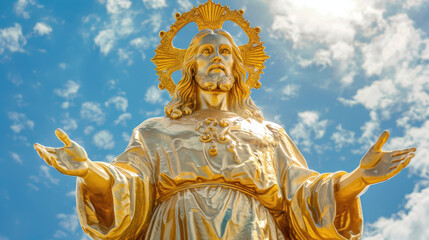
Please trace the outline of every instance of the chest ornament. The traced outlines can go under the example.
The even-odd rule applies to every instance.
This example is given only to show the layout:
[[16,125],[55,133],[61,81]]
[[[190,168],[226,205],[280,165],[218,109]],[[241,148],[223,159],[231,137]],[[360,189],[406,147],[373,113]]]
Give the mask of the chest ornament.
[[[231,128],[231,122],[227,120],[222,120],[218,121],[215,117],[209,117],[199,123],[195,130],[201,134],[200,141],[204,143],[204,151],[208,153],[211,157],[217,156],[218,153],[217,144],[221,144],[225,145],[225,147],[229,152],[233,153],[234,161],[238,162],[237,155],[235,149],[235,145],[231,139],[230,126]],[[206,149],[208,144],[208,150]]]

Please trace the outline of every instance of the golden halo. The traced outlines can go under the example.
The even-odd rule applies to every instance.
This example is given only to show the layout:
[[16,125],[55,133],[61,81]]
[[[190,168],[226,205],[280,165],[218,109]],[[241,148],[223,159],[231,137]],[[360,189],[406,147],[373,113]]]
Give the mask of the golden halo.
[[259,88],[261,84],[259,80],[265,66],[264,65],[265,60],[269,58],[264,51],[265,48],[260,40],[259,32],[261,31],[259,27],[250,28],[250,24],[243,16],[244,10],[230,10],[227,5],[216,4],[209,0],[205,4],[194,7],[188,12],[182,14],[178,13],[175,14],[176,22],[170,26],[170,30],[166,32],[162,31],[158,34],[161,38],[160,43],[155,51],[156,55],[151,60],[155,63],[157,74],[161,83],[158,86],[161,90],[166,88],[171,95],[175,91],[176,85],[171,77],[172,73],[182,68],[186,49],[179,49],[174,47],[172,42],[176,34],[186,25],[191,22],[195,22],[200,30],[209,29],[221,29],[224,21],[232,21],[241,27],[248,37],[249,41],[247,44],[239,46],[243,60],[243,63],[248,74],[246,84],[251,88]]

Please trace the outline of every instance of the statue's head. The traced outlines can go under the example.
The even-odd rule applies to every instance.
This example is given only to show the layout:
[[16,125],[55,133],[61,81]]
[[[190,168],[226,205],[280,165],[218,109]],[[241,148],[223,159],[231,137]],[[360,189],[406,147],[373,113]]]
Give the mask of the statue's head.
[[205,91],[228,92],[228,109],[244,117],[251,117],[262,121],[262,116],[260,111],[251,100],[249,87],[245,84],[246,72],[240,50],[229,33],[221,29],[210,30],[206,29],[197,33],[193,38],[186,52],[184,62],[181,70],[182,74],[182,78],[178,83],[173,94],[172,101],[165,106],[165,111],[166,115],[174,119],[180,118],[181,116],[190,114],[195,110],[197,98],[196,95],[198,88]]

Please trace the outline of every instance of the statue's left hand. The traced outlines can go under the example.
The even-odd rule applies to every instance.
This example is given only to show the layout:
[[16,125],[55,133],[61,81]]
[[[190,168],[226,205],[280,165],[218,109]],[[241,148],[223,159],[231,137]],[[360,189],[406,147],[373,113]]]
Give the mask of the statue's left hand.
[[373,184],[387,180],[391,178],[397,174],[408,165],[411,160],[415,155],[416,148],[409,148],[401,150],[387,151],[382,151],[381,147],[385,144],[389,137],[389,131],[384,131],[380,136],[377,141],[368,151],[361,160],[359,168],[360,168],[361,174],[363,181],[367,184]]

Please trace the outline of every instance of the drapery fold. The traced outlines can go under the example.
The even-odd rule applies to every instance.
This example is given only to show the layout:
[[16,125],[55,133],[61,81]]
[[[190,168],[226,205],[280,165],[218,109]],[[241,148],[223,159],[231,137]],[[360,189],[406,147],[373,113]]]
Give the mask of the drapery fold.
[[[230,151],[221,144],[217,143],[218,156],[211,157],[204,153],[205,146],[195,128],[200,119],[196,116],[186,120],[172,120],[168,118],[149,119],[135,129],[127,149],[111,163],[97,163],[108,172],[112,180],[111,191],[103,195],[92,195],[79,179],[77,185],[77,201],[79,218],[84,231],[94,239],[360,239],[362,229],[362,216],[359,198],[346,203],[335,200],[335,182],[344,172],[320,174],[309,169],[305,160],[285,131],[279,126],[269,122],[259,123],[255,121],[238,117],[227,118],[232,127],[228,134],[239,158],[234,159]],[[164,197],[167,193],[172,196]]]

